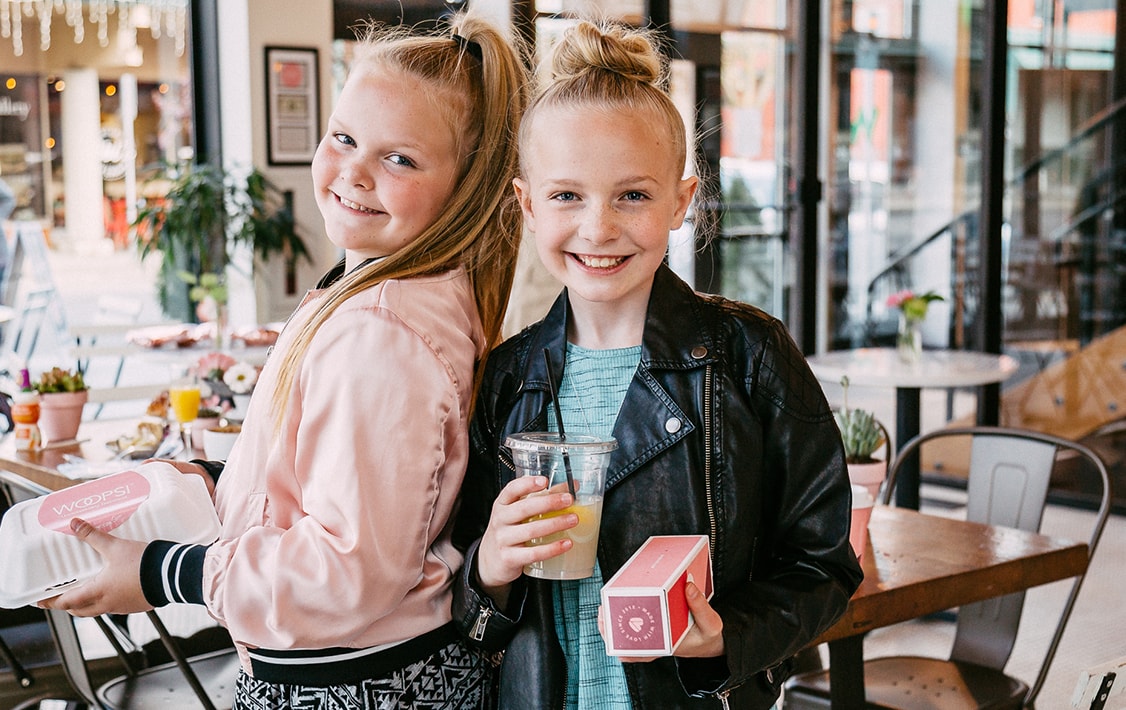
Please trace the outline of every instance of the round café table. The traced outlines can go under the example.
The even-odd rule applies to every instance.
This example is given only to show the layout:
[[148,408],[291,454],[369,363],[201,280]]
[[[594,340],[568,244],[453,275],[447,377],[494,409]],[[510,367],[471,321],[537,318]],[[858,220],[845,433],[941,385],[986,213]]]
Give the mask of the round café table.
[[[808,362],[815,376],[823,382],[839,383],[843,376],[848,376],[851,385],[895,387],[896,391],[896,450],[901,451],[907,442],[920,433],[921,388],[949,388],[978,386],[1001,382],[1015,373],[1018,368],[1017,360],[1009,356],[962,350],[923,350],[918,363],[903,363],[894,348],[861,348],[835,351],[808,357]],[[895,504],[918,510],[920,474],[917,455],[899,470]]]

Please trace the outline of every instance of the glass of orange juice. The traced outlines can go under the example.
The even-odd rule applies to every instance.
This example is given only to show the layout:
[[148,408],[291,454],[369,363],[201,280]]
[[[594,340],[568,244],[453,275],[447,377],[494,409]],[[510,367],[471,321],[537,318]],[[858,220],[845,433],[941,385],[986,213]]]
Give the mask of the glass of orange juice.
[[179,424],[181,437],[184,441],[186,451],[191,451],[191,423],[197,418],[201,400],[201,388],[197,379],[191,376],[181,376],[171,383],[169,389],[169,402],[174,417]]

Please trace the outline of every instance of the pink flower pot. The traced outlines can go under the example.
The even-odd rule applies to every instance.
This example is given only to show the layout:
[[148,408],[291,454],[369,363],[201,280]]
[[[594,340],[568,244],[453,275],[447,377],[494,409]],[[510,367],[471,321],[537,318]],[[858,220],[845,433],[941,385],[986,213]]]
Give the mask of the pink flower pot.
[[887,462],[880,460],[870,463],[846,463],[851,484],[863,486],[868,490],[873,500],[878,500],[879,489],[886,476],[887,470]]
[[40,416],[38,424],[45,443],[76,438],[82,420],[83,410],[88,398],[88,390],[74,392],[45,393],[40,396]]

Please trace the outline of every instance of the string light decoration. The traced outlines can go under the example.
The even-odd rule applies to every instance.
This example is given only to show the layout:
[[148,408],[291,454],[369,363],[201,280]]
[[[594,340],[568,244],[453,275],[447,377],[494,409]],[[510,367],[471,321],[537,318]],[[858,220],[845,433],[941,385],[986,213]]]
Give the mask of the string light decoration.
[[185,49],[188,0],[0,0],[0,37],[11,40],[15,56],[22,56],[24,49],[24,31],[26,25],[38,26],[40,50],[45,51],[50,48],[52,40],[52,24],[57,15],[72,29],[75,44],[84,42],[87,22],[95,26],[99,45],[106,48],[110,42],[109,34],[111,22],[116,21],[118,35],[135,47],[137,29],[148,29],[155,40],[166,35],[174,40],[176,56],[182,56]]

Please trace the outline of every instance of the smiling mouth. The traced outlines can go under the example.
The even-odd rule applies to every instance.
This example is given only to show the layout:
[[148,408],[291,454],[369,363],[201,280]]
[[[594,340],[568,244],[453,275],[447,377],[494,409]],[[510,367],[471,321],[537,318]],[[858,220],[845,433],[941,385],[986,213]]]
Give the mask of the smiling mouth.
[[336,196],[339,202],[344,206],[355,211],[367,214],[376,214],[378,211],[351,201],[337,194]]
[[588,268],[601,269],[611,269],[625,262],[628,257],[622,256],[613,257],[607,256],[594,256],[575,254],[573,256],[581,263]]

